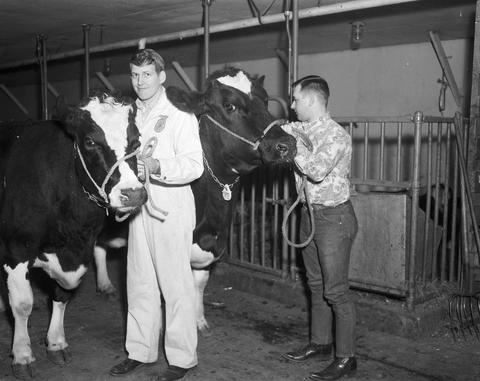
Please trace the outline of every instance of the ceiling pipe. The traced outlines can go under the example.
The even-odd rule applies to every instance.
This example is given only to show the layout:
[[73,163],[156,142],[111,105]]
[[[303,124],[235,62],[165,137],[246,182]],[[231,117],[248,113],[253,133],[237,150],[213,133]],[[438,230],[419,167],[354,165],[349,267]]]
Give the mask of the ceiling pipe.
[[[299,19],[309,18],[358,10],[406,3],[419,2],[424,0],[355,0],[299,10]],[[219,33],[233,30],[237,30],[262,25],[284,22],[285,18],[284,12],[278,14],[262,16],[262,24],[259,23],[258,18],[254,18],[214,25],[210,27],[210,33]],[[200,36],[204,34],[204,28],[200,27],[179,32],[175,32],[145,38],[148,44],[153,44],[163,42]],[[90,54],[109,51],[131,47],[136,47],[138,43],[138,38],[97,46],[90,48]],[[29,59],[10,62],[0,65],[0,70],[15,68],[32,65],[36,63],[36,59]],[[54,54],[48,58],[49,61],[58,60],[73,57],[80,56],[84,54],[85,49],[78,49],[69,52]]]

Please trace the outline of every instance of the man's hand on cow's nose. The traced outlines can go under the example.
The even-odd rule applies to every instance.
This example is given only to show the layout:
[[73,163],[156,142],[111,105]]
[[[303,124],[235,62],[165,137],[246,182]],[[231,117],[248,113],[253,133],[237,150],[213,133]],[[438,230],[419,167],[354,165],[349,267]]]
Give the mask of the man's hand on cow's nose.
[[151,157],[147,157],[142,159],[137,160],[137,175],[140,181],[144,182],[146,179],[146,175],[147,169],[149,174],[160,174],[161,170],[159,161],[156,159]]
[[292,134],[296,139],[301,141],[306,148],[307,148],[309,152],[312,152],[313,150],[313,144],[310,139],[306,133],[297,128],[292,128]]

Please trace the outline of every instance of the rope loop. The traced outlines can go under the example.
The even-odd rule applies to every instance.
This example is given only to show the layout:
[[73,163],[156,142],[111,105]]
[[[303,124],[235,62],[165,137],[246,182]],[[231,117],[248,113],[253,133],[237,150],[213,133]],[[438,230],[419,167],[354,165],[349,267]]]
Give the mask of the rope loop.
[[[315,226],[313,208],[310,201],[307,190],[307,176],[302,174],[302,182],[298,194],[297,198],[293,204],[289,208],[284,218],[282,225],[282,233],[283,237],[287,243],[289,245],[296,248],[302,248],[307,246],[312,240],[314,236],[315,230]],[[302,191],[305,195],[305,199],[309,213],[311,230],[310,234],[304,242],[299,243],[295,243],[288,238],[287,229],[287,225],[288,219],[291,214],[297,205],[299,204],[302,193]]]

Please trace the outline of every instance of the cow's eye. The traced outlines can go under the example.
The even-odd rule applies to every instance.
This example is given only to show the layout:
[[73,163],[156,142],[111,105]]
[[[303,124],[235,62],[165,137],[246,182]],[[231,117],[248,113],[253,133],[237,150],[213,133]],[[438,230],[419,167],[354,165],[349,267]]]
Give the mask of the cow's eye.
[[224,106],[225,110],[230,113],[236,110],[236,109],[235,105],[234,105],[230,103],[225,103]]
[[85,142],[85,146],[88,147],[92,148],[96,146],[96,143],[95,142],[91,137],[87,136],[84,141]]

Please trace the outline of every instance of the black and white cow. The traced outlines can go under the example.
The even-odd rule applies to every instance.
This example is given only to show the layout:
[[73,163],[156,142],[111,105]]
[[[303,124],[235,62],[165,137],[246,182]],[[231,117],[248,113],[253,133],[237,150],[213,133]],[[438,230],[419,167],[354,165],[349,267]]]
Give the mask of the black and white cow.
[[[239,176],[247,174],[263,164],[284,163],[293,159],[296,153],[296,140],[280,128],[279,123],[269,112],[267,107],[268,95],[263,86],[264,77],[254,78],[238,68],[229,67],[214,73],[208,78],[204,92],[186,91],[173,87],[167,88],[167,95],[171,102],[181,110],[195,114],[199,120],[199,130],[204,156],[205,169],[203,175],[192,184],[196,207],[196,227],[193,234],[192,265],[197,291],[197,326],[202,331],[209,327],[204,316],[203,295],[209,276],[208,266],[225,253],[227,246],[228,231],[237,194]],[[105,249],[96,247],[97,267],[97,287],[106,290],[112,286],[105,269]]]
[[12,367],[15,377],[25,379],[33,376],[34,355],[32,351],[28,331],[28,320],[32,311],[33,295],[29,279],[29,270],[33,267],[42,268],[54,282],[52,314],[46,340],[48,357],[55,363],[64,364],[71,360],[63,324],[65,308],[72,290],[78,286],[91,258],[96,238],[102,226],[107,208],[119,213],[132,213],[147,200],[146,192],[136,175],[136,151],[139,146],[139,132],[135,124],[135,109],[133,105],[116,101],[113,97],[92,97],[77,107],[68,108],[62,121],[48,121],[24,123],[0,123],[0,261],[6,274],[9,302],[15,322],[12,353],[13,357]]

